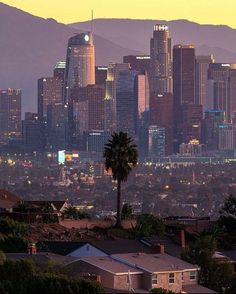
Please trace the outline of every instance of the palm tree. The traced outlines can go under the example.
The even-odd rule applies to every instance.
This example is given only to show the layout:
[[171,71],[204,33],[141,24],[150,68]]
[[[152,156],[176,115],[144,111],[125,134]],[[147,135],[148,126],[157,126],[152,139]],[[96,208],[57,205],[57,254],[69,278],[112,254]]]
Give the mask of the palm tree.
[[111,138],[105,146],[103,155],[105,159],[105,167],[107,171],[112,170],[113,179],[117,181],[117,219],[116,226],[119,227],[121,226],[121,182],[126,181],[130,172],[137,163],[138,157],[137,147],[133,143],[133,139],[127,135],[129,134],[122,132],[117,133],[113,133]]

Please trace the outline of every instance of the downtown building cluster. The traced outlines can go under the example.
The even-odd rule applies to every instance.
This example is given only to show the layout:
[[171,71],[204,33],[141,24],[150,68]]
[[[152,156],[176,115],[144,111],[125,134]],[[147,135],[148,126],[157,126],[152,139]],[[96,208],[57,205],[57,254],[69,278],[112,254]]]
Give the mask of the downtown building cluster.
[[21,90],[0,90],[0,142],[2,146],[18,146],[25,152],[56,152],[60,150],[75,150],[89,154],[96,154],[101,157],[104,145],[112,133],[118,131],[128,132],[137,144],[140,157],[152,159],[177,154],[192,156],[198,156],[204,154],[224,153],[236,149],[236,64],[220,63],[215,63],[213,56],[196,56],[194,45],[179,44],[172,47],[171,38],[168,26],[161,24],[154,25],[153,35],[150,41],[150,55],[124,56],[123,63],[110,63],[104,66],[95,66],[95,47],[92,33],[81,33],[70,38],[68,42],[66,61],[57,63],[54,69],[52,77],[43,77],[38,80],[38,113],[25,113],[25,119],[21,123]]

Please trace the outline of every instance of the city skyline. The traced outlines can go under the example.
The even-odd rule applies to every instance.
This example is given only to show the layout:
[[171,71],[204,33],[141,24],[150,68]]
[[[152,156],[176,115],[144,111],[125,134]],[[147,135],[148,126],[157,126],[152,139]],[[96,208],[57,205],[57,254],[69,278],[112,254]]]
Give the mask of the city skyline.
[[22,1],[14,0],[5,0],[3,3],[20,9],[39,17],[48,18],[53,18],[62,23],[70,23],[89,20],[91,17],[91,11],[94,10],[94,18],[119,18],[142,19],[160,19],[164,20],[187,19],[202,24],[227,25],[236,28],[236,22],[234,14],[236,7],[236,3],[232,0],[226,0],[224,3],[220,0],[215,0],[214,3],[201,0],[179,0],[181,1],[170,0],[164,4],[162,0],[149,0],[148,2],[140,0],[132,0],[128,2],[121,0],[111,4],[108,0],[98,1],[92,0],[82,3],[74,0],[64,1],[58,5],[58,2],[54,1],[50,1],[43,0],[37,3],[32,0],[26,0]]

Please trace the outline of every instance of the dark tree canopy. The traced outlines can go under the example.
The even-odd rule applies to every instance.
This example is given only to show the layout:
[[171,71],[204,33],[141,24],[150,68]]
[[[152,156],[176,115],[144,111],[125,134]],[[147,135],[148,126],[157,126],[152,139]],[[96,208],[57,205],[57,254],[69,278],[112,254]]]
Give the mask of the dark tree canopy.
[[111,170],[114,180],[126,181],[130,172],[134,166],[136,166],[138,158],[138,154],[136,145],[133,142],[132,138],[127,135],[129,134],[122,132],[117,133],[113,133],[111,138],[105,146],[104,153],[105,162],[105,166],[107,170]]

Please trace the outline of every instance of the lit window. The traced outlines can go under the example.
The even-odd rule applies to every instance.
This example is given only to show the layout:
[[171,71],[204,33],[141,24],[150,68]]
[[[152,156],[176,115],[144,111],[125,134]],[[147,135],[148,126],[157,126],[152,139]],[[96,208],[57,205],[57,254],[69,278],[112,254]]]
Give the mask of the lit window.
[[196,280],[196,275],[197,277],[196,272],[197,271],[191,271],[190,274],[190,280]]
[[169,273],[169,284],[174,284],[175,282],[175,274],[173,273]]
[[154,285],[158,284],[158,279],[157,274],[152,274],[152,285]]

